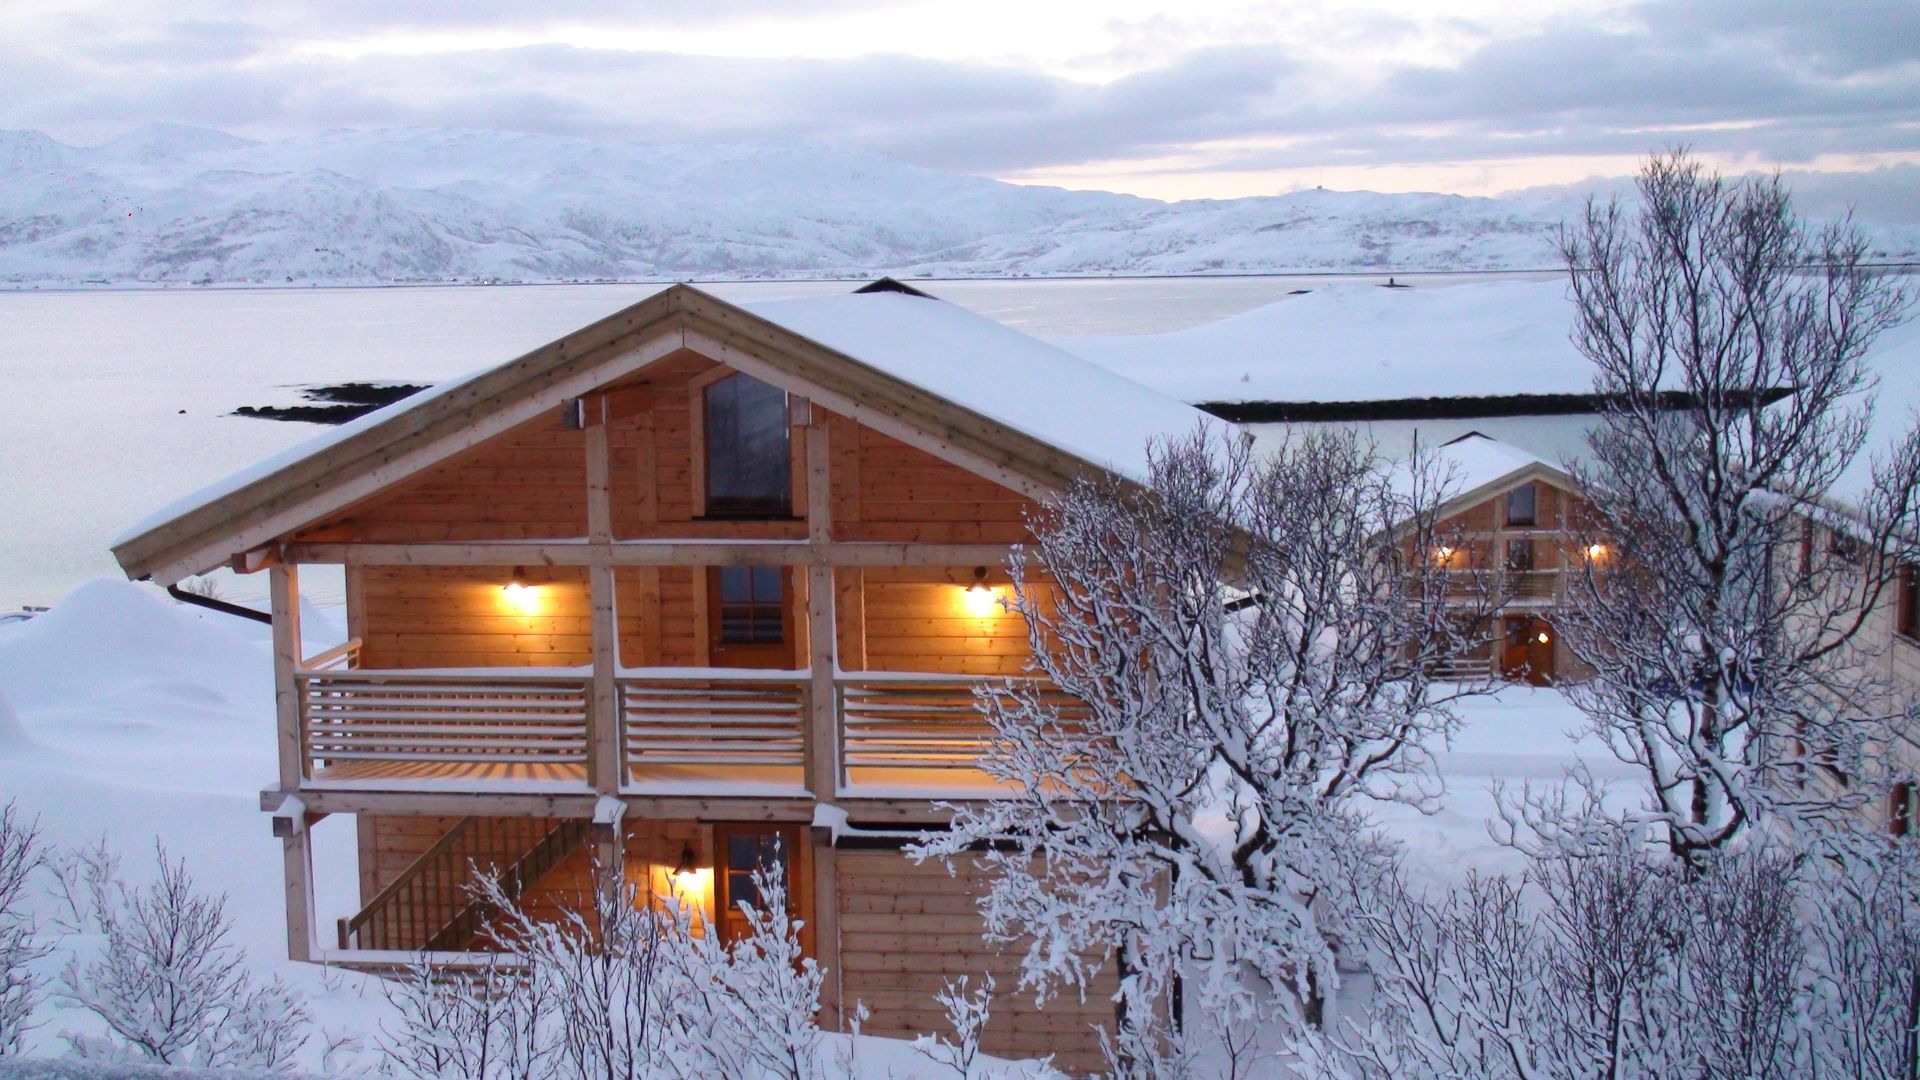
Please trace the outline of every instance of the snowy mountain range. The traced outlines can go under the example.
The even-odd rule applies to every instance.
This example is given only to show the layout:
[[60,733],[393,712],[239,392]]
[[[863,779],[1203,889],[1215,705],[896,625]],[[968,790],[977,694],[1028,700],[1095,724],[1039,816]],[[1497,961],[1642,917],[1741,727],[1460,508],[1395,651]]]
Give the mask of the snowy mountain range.
[[[703,146],[604,142],[521,133],[426,129],[344,130],[261,143],[203,128],[151,124],[98,147],[70,147],[38,132],[0,132],[0,284],[238,283],[317,284],[908,275],[961,276],[1526,269],[1554,265],[1549,230],[1579,206],[1567,196],[1490,198],[1313,190],[1272,197],[1164,202],[1123,195],[1011,184],[808,143]],[[1875,226],[1871,232],[1883,256],[1910,260],[1920,249],[1920,226]]]

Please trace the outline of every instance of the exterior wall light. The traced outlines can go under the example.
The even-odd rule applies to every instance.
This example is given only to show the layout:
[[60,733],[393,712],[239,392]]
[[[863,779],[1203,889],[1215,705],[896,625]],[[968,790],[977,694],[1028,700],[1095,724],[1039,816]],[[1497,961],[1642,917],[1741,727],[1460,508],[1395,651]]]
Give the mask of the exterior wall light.
[[962,599],[965,609],[970,616],[978,618],[987,618],[995,614],[998,603],[996,592],[987,582],[987,567],[975,567],[973,571],[973,580],[962,592]]
[[523,614],[536,614],[541,602],[540,590],[531,583],[524,567],[515,567],[508,582],[501,588],[506,603]]

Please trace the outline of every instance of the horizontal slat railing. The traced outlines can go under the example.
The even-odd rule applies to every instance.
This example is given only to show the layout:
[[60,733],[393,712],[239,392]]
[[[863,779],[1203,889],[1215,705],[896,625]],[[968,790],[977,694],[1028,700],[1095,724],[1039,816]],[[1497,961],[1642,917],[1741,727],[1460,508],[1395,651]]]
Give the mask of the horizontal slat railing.
[[450,674],[356,669],[338,672],[304,671],[296,675],[302,718],[302,735],[310,766],[353,761],[586,764],[590,681],[583,677],[557,677],[508,671]]
[[[937,676],[895,677],[850,676],[836,680],[841,718],[841,765],[843,770],[863,768],[973,769],[991,737],[991,727],[976,706],[975,689],[983,683],[1008,681],[997,677]],[[1086,706],[1061,691],[1042,690],[1043,700],[1052,699],[1069,719]]]
[[805,754],[807,687],[804,676],[734,676],[702,673],[698,675],[654,675],[622,677],[617,681],[623,739],[630,769],[644,770],[649,766],[801,766]]

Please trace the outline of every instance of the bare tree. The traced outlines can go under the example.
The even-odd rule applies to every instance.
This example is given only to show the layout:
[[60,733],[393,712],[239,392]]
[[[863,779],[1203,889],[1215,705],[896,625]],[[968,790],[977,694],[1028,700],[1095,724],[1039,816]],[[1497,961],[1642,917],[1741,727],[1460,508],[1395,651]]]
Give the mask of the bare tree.
[[142,1057],[156,1062],[217,1068],[286,1069],[308,1037],[309,1011],[279,979],[259,984],[245,971],[245,955],[229,941],[232,928],[224,897],[201,894],[183,862],[172,862],[156,843],[157,878],[143,889],[130,886],[120,876],[118,859],[102,843],[57,866],[68,932],[97,942],[91,959],[76,955],[62,972],[58,995],[98,1016],[114,1034],[113,1041],[70,1035],[73,1052],[86,1057]]
[[1477,689],[1435,681],[1434,668],[1470,647],[1450,600],[1436,516],[1444,481],[1429,461],[1391,473],[1348,433],[1298,437],[1256,463],[1246,445],[1202,433],[1151,448],[1151,483],[1143,489],[1112,478],[1081,481],[1034,521],[1035,548],[1015,555],[1010,571],[1041,681],[987,688],[979,703],[994,733],[983,768],[1016,791],[1011,797],[956,810],[951,830],[922,837],[919,857],[979,858],[993,875],[982,913],[993,938],[1025,942],[1022,985],[1040,993],[1083,992],[1102,965],[1117,962],[1121,977],[1112,1052],[1121,1070],[1172,1076],[1201,1060],[1175,1019],[1184,1012],[1205,1021],[1209,1054],[1227,1053],[1229,1075],[1260,1054],[1255,1035],[1275,1010],[1309,1022],[1335,976],[1343,879],[1379,853],[1363,832],[1358,801],[1372,797],[1429,806],[1441,791],[1428,751],[1454,729],[1453,700]]
[[979,1053],[981,1035],[990,1017],[995,982],[990,974],[986,974],[977,989],[969,991],[969,977],[964,975],[955,980],[948,980],[934,998],[941,1006],[953,1035],[951,1040],[930,1034],[917,1037],[914,1042],[914,1049],[930,1060],[951,1070],[964,1080],[973,1080],[975,1061]]
[[1309,1074],[1360,1078],[1554,1080],[1642,1077],[1790,1078],[1811,1075],[1817,1062],[1809,1024],[1813,970],[1799,910],[1816,899],[1793,857],[1760,850],[1716,853],[1695,873],[1624,831],[1594,833],[1598,846],[1578,854],[1561,847],[1537,849],[1525,875],[1471,878],[1434,900],[1411,892],[1396,874],[1365,884],[1356,921],[1375,981],[1374,999],[1362,1017],[1320,1038],[1309,1032],[1298,1050]]
[[[1833,515],[1828,495],[1865,445],[1874,379],[1863,361],[1876,336],[1906,315],[1910,290],[1866,265],[1867,243],[1850,223],[1814,230],[1797,218],[1779,178],[1727,183],[1680,151],[1648,162],[1639,179],[1640,211],[1632,217],[1619,201],[1590,204],[1583,220],[1560,235],[1577,308],[1576,345],[1596,368],[1594,388],[1605,403],[1585,459],[1572,468],[1593,510],[1565,609],[1555,616],[1565,642],[1593,674],[1570,693],[1615,755],[1647,772],[1651,797],[1644,811],[1677,855],[1695,862],[1770,814],[1806,827],[1839,821],[1873,791],[1871,747],[1910,705],[1889,698],[1862,670],[1860,626],[1892,580],[1903,541],[1916,524],[1920,435],[1879,466],[1873,493],[1847,517]],[[1856,781],[1849,790],[1802,782],[1809,757]],[[1810,542],[1808,521],[1828,522],[1836,537]],[[1594,542],[1608,545],[1605,566],[1583,555]]]
[[1920,846],[1905,838],[1887,843],[1874,857],[1829,861],[1812,864],[1823,885],[1810,919],[1817,965],[1813,1032],[1818,1046],[1819,1076],[1863,1080],[1920,1080]]
[[555,915],[531,912],[491,874],[475,874],[472,896],[496,914],[488,932],[506,955],[478,973],[451,971],[422,956],[390,994],[400,1017],[380,1046],[385,1063],[404,1075],[455,1076],[484,1080],[690,1078],[716,1076],[812,1080],[818,1074],[821,1034],[816,1021],[823,974],[800,946],[799,924],[788,916],[784,876],[771,868],[755,872],[760,905],[743,909],[747,931],[737,942],[725,942],[693,907],[596,867],[593,887]]
[[28,907],[30,886],[45,863],[46,852],[37,821],[28,819],[13,801],[0,806],[0,1058],[20,1054],[26,1034],[34,1025],[32,1017],[41,998],[33,966],[48,954],[48,946],[39,938],[37,923]]

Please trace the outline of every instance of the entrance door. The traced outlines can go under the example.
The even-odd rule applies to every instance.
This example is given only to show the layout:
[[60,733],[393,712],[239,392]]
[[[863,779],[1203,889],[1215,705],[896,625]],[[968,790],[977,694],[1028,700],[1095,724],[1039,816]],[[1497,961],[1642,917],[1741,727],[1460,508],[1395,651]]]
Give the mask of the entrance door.
[[760,566],[711,567],[708,574],[709,653],[711,666],[792,670],[795,666],[795,625],[790,574],[785,567]]
[[1539,618],[1530,616],[1508,616],[1505,621],[1505,640],[1502,652],[1502,676],[1509,680],[1543,686],[1552,683],[1555,667],[1555,636],[1549,625]]
[[[804,917],[809,906],[802,894],[801,859],[801,829],[795,825],[751,824],[715,824],[715,913],[724,941],[731,943],[742,939],[749,931],[741,905],[746,904],[763,913],[768,910],[755,881],[756,868],[785,882],[787,893],[787,918],[802,918],[810,925],[813,919]],[[810,935],[803,932],[803,945],[810,945]]]

